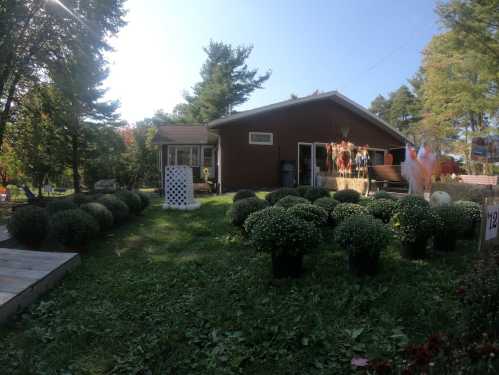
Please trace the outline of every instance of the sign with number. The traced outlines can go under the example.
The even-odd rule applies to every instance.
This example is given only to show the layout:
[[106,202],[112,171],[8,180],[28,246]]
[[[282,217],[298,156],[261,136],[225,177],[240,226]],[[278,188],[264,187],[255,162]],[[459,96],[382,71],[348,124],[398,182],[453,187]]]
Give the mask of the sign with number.
[[485,240],[487,241],[493,239],[497,237],[499,221],[499,205],[495,205],[493,206],[488,206],[487,209],[486,225],[485,232]]

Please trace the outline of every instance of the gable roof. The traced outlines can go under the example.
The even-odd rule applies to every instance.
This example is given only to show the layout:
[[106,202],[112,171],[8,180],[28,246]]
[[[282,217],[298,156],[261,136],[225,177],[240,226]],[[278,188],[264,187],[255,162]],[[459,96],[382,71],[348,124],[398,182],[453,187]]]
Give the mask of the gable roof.
[[202,124],[165,124],[158,127],[155,135],[152,141],[153,144],[216,144],[216,136],[208,131],[207,126]]
[[308,103],[330,99],[339,105],[355,113],[387,132],[399,139],[405,143],[411,143],[405,136],[396,129],[359,104],[353,101],[335,90],[321,94],[308,96],[296,99],[292,99],[245,111],[211,121],[207,126],[211,129],[217,129],[243,119],[277,110],[289,108],[302,105]]

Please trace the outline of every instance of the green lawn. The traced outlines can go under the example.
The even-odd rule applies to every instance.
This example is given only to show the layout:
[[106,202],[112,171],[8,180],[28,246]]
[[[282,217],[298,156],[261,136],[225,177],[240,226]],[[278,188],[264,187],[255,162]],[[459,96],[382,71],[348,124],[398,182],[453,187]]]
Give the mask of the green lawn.
[[458,301],[455,295],[456,280],[468,266],[473,244],[462,242],[457,253],[424,261],[402,261],[394,248],[383,256],[381,273],[375,278],[357,279],[346,272],[344,255],[329,238],[322,247],[306,258],[306,275],[301,279],[275,283],[271,279],[269,255],[255,253],[238,232],[225,221],[224,216],[232,196],[202,198],[202,209],[191,212],[162,211],[158,198],[142,218],[135,219],[101,240],[96,241],[78,269],[66,277],[62,285],[52,291],[15,322],[0,331],[0,374],[107,374],[113,373],[166,374],[324,374],[351,373],[350,362],[354,354],[370,357],[393,357],[409,341],[419,341],[432,332],[453,330]]

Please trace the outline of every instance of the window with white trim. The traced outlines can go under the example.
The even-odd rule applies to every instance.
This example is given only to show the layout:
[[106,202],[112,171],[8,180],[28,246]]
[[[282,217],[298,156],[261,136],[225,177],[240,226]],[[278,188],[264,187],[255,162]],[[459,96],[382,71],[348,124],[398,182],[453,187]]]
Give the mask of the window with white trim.
[[273,133],[269,132],[249,132],[249,144],[258,145],[273,145]]

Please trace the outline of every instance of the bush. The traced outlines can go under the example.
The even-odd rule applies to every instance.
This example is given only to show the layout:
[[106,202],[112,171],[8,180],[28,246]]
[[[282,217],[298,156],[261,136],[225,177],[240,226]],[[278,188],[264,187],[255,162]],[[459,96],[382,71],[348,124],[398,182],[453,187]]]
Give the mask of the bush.
[[47,206],[47,211],[50,216],[57,213],[66,210],[78,209],[78,205],[72,201],[68,199],[60,199],[58,200],[50,201]]
[[271,192],[266,195],[265,199],[272,205],[274,205],[278,201],[283,198],[287,196],[300,196],[297,190],[298,189],[290,188],[282,188]]
[[299,194],[301,197],[305,197],[305,195],[312,187],[308,185],[301,185],[296,188],[296,189]]
[[58,212],[51,217],[50,228],[51,237],[52,236],[65,246],[78,248],[84,246],[92,239],[96,237],[99,231],[99,226],[96,220],[90,215],[81,209],[73,209]]
[[321,238],[321,234],[319,230],[315,225],[300,218],[294,215],[290,215],[287,211],[279,207],[270,207],[254,213],[249,216],[244,225],[245,229],[248,233],[252,243],[258,251],[263,251],[278,255],[286,254],[289,255],[299,255],[304,253],[318,244]]
[[235,202],[242,199],[249,198],[256,198],[256,194],[254,191],[246,189],[244,189],[236,192],[233,198],[233,202]]
[[327,212],[328,216],[328,220],[331,224],[332,223],[334,222],[333,215],[334,210],[338,204],[339,202],[334,199],[330,197],[325,197],[317,199],[313,204],[322,208]]
[[476,224],[480,223],[481,219],[481,205],[475,202],[469,201],[460,200],[462,201],[456,201],[454,204],[455,206],[460,207],[464,210],[464,215],[465,215],[470,218],[473,224]]
[[142,211],[142,204],[141,199],[136,193],[129,191],[120,191],[115,194],[118,198],[122,200],[128,207],[130,211],[130,213],[137,215],[141,213]]
[[292,207],[287,210],[288,214],[294,216],[311,223],[318,227],[323,226],[327,223],[328,219],[328,215],[326,211],[322,208],[318,206],[308,203],[302,204],[298,204]]
[[434,245],[437,250],[446,251],[453,251],[455,248],[457,238],[459,234],[467,231],[473,225],[470,217],[465,216],[463,208],[458,206],[440,206],[434,208],[433,211],[436,216]]
[[341,203],[357,203],[360,201],[360,197],[361,197],[360,193],[354,190],[350,189],[346,189],[338,191],[334,194],[334,199]]
[[114,220],[113,216],[110,210],[108,210],[105,206],[100,203],[93,202],[91,203],[83,204],[80,208],[92,216],[98,223],[101,231],[105,231],[109,229],[113,226]]
[[[425,242],[433,235],[437,219],[429,207],[424,207],[418,201],[406,201],[402,207],[398,207],[396,212],[392,219],[392,225],[396,232],[400,241],[404,244],[414,244],[420,241],[420,243]],[[417,204],[410,205],[414,202]]]
[[242,227],[247,218],[253,213],[268,207],[268,203],[265,201],[255,197],[251,197],[235,201],[234,203],[228,212],[229,219],[231,224]]
[[136,191],[135,193],[139,196],[141,203],[141,209],[142,211],[146,209],[150,204],[150,198],[149,194],[146,193],[141,191]]
[[367,207],[367,206],[373,199],[374,198],[370,197],[361,196],[359,201],[358,204],[362,206]]
[[84,204],[91,203],[94,199],[91,195],[82,193],[76,193],[72,198],[73,202],[77,205],[79,206]]
[[424,198],[417,196],[412,195],[408,195],[397,201],[397,211],[402,210],[409,209],[409,210],[413,208],[414,207],[418,207],[429,210],[430,209],[430,205],[429,204]]
[[364,207],[358,204],[352,203],[339,203],[336,207],[333,212],[333,219],[335,224],[339,224],[349,217],[356,216],[361,216],[369,214],[367,208]]
[[319,187],[315,188],[311,188],[305,193],[304,198],[305,198],[311,202],[315,202],[317,199],[325,197],[330,197],[330,191],[327,189]]
[[368,202],[366,207],[369,213],[376,218],[382,220],[384,224],[388,223],[394,214],[397,206],[395,201],[390,199],[379,198],[377,199],[373,199]]
[[375,199],[387,199],[391,200],[396,201],[396,198],[391,194],[386,191],[382,190],[381,190],[377,192],[376,192],[373,197]]
[[36,245],[42,242],[46,238],[48,230],[48,216],[46,210],[35,206],[25,206],[17,208],[8,222],[7,225],[8,232],[17,240],[23,243]]
[[127,220],[129,216],[130,211],[127,205],[121,200],[114,195],[110,194],[105,194],[98,199],[98,203],[100,203],[106,207],[112,213],[115,223],[121,223]]
[[278,201],[275,205],[277,207],[281,207],[287,209],[292,207],[298,204],[308,204],[309,202],[308,200],[302,197],[299,197],[290,195],[283,198]]

